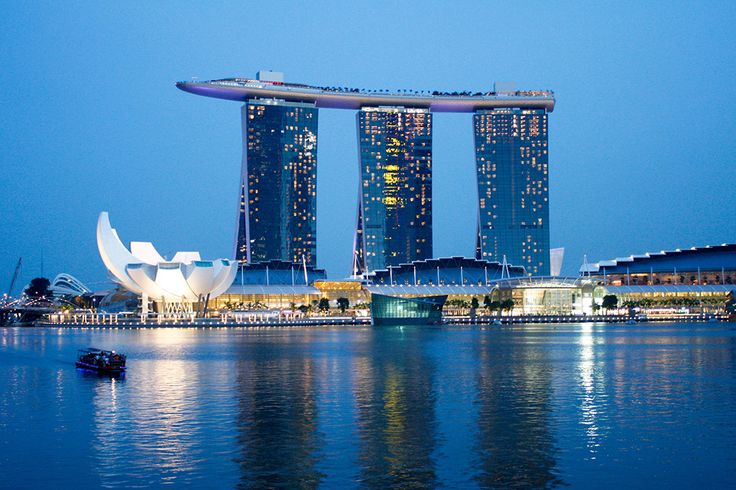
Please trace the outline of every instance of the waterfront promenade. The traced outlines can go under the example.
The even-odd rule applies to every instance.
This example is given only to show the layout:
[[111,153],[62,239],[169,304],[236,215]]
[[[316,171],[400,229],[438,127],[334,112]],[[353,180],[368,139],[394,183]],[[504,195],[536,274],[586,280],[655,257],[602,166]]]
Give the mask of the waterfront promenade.
[[[372,324],[370,316],[328,316],[295,318],[291,317],[240,315],[228,315],[218,318],[149,319],[143,322],[139,319],[112,314],[88,314],[86,315],[52,315],[45,321],[37,322],[36,326],[83,328],[107,327],[112,328],[178,328],[183,327],[206,328],[241,327],[323,327],[346,326],[364,326]],[[456,325],[490,325],[564,324],[589,323],[603,324],[630,323],[633,319],[636,323],[681,322],[725,322],[730,318],[725,314],[681,314],[679,315],[664,315],[645,317],[633,317],[629,315],[592,315],[588,316],[570,315],[474,315],[444,316],[442,323],[449,326]]]

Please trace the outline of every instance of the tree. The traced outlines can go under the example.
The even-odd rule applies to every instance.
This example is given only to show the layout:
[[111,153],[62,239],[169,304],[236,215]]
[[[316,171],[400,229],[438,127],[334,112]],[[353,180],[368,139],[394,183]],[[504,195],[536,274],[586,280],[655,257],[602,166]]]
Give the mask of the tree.
[[27,296],[34,298],[43,298],[52,295],[49,289],[50,285],[49,279],[41,277],[39,277],[31,280],[29,287],[24,291]]
[[510,311],[514,309],[515,303],[513,299],[506,299],[501,302],[500,306],[502,310]]
[[617,308],[618,304],[618,299],[616,295],[614,295],[608,294],[610,295],[605,295],[602,300],[602,308],[608,310]]
[[82,295],[81,295],[74,297],[74,301],[75,305],[81,308],[88,309],[92,308],[93,306],[91,297]]
[[493,312],[497,311],[501,311],[502,307],[501,306],[501,302],[497,300],[490,302],[490,310]]
[[477,309],[479,306],[479,302],[477,298],[476,297],[472,297],[471,301],[470,306],[472,309]]
[[297,308],[301,313],[306,314],[309,310],[309,306],[305,305],[302,304]]
[[341,297],[337,299],[337,305],[341,312],[341,313],[345,313],[345,312],[349,307],[349,302],[348,298],[342,297]]
[[325,312],[329,311],[330,306],[329,304],[329,300],[326,298],[321,298],[319,301],[318,305],[318,309],[323,312]]
[[485,295],[484,298],[483,303],[485,308],[490,312],[492,311],[491,304],[492,306],[492,301],[490,296],[489,295]]

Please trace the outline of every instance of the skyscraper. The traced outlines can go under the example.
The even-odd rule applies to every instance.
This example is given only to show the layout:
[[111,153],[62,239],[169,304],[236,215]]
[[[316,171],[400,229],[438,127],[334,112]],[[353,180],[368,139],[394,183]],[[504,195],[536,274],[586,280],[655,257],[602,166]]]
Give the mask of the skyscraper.
[[432,117],[428,109],[408,109],[397,107],[379,107],[375,108],[363,108],[357,113],[360,174],[360,193],[355,245],[354,273],[362,273],[432,256]]
[[502,261],[504,254],[509,263],[524,266],[529,275],[550,275],[548,156],[547,114],[544,109],[502,108],[476,111],[473,117],[474,129],[479,211],[478,236],[476,250],[477,258]]
[[316,261],[316,192],[317,136],[318,110],[312,103],[288,102],[277,99],[248,99],[242,108],[243,154],[235,258],[249,263],[276,259],[313,265]]

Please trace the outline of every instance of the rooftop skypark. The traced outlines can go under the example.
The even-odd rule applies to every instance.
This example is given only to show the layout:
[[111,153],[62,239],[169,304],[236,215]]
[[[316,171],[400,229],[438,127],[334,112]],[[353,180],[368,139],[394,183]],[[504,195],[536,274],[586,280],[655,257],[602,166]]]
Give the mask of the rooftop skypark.
[[221,99],[243,101],[253,98],[276,98],[288,101],[315,103],[318,108],[358,109],[369,106],[398,106],[414,108],[427,108],[434,112],[472,112],[482,109],[504,108],[541,109],[552,112],[555,104],[554,93],[549,90],[520,91],[514,90],[472,91],[438,91],[401,89],[395,91],[384,89],[372,89],[326,86],[314,86],[303,84],[288,83],[278,80],[237,78],[201,81],[194,80],[177,82],[176,86],[182,90],[195,94]]

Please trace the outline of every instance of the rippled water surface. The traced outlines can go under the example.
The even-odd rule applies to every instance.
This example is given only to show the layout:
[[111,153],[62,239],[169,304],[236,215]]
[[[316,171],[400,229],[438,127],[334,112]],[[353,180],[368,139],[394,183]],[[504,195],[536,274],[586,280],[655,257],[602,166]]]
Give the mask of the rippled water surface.
[[[24,488],[186,486],[194,487],[369,488],[605,487],[730,488],[736,477],[736,326],[732,324],[662,324],[634,326],[575,325],[508,328],[437,328],[431,327],[324,329],[148,329],[134,330],[0,329],[0,488]],[[127,352],[129,370],[124,379],[110,379],[74,369],[75,349],[91,346]]]

